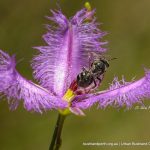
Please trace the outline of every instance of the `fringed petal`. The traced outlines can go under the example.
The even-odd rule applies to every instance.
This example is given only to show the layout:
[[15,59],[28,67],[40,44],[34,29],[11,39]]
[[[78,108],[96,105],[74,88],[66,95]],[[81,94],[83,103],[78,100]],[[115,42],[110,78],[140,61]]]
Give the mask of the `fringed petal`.
[[13,57],[11,57],[7,54],[0,50],[0,93],[8,98],[9,103],[11,103],[11,109],[16,109],[20,100],[23,99],[24,101],[24,107],[28,110],[33,110],[37,112],[42,112],[42,110],[45,110],[54,108],[58,109],[59,108],[64,108],[67,106],[66,102],[62,101],[62,99],[58,97],[55,96],[46,89],[43,88],[37,85],[32,82],[25,79],[16,71],[15,66],[15,58]]
[[94,94],[89,94],[85,95],[77,96],[75,101],[74,101],[72,105],[83,109],[90,107],[97,102],[98,102],[101,108],[105,108],[108,106],[122,107],[125,106],[128,108],[130,108],[136,103],[142,103],[142,99],[143,100],[146,98],[150,98],[150,71],[148,70],[145,71],[145,76],[139,80],[130,82],[125,82],[124,78],[120,81],[119,82],[117,78],[115,78],[112,84],[108,90],[99,92]]
[[0,50],[0,91],[2,91],[8,88],[11,83],[13,82],[14,76],[14,72],[15,64],[14,57],[13,55],[11,59],[8,54],[3,52],[4,51]]
[[[101,53],[106,52],[107,49],[102,47],[104,46],[102,45],[106,45],[107,43],[106,41],[104,42],[101,41],[101,38],[108,33],[102,31],[97,27],[99,27],[99,23],[96,22],[96,18],[94,17],[95,11],[95,10],[89,12],[88,13],[86,9],[83,9],[76,13],[76,15],[71,19],[71,23],[77,26],[77,32],[78,38],[80,42],[81,46],[81,49],[86,52],[97,52]],[[90,17],[90,22],[89,20]]]
[[[86,67],[88,64],[88,53],[96,51],[97,52],[103,52],[107,49],[102,48],[102,45],[107,44],[104,42],[100,42],[100,39],[106,34],[98,29],[97,24],[94,17],[93,18],[94,11],[88,12],[88,16],[86,9],[83,9],[76,14],[72,19],[68,20],[60,11],[55,11],[57,12],[52,11],[54,17],[47,17],[52,21],[54,21],[56,25],[52,27],[48,25],[47,26],[48,31],[43,37],[48,46],[34,47],[40,51],[40,54],[34,58],[32,66],[34,70],[34,74],[35,78],[39,81],[42,86],[55,93],[60,96],[64,95],[71,82],[76,78],[77,74],[81,71],[82,67]],[[89,16],[92,16],[90,21],[87,20]]]

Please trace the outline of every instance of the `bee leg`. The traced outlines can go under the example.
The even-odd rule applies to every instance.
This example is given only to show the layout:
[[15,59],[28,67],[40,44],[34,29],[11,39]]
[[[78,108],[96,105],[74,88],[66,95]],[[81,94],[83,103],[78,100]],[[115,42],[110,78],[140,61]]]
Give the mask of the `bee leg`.
[[101,82],[102,81],[98,76],[97,79]]
[[96,88],[97,86],[97,84],[95,80],[94,81],[94,87],[92,88]]

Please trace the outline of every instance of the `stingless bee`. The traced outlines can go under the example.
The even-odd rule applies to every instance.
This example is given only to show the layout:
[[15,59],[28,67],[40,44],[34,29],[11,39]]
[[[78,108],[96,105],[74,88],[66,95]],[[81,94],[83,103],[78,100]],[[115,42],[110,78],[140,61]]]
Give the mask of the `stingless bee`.
[[100,86],[102,81],[104,77],[104,75],[106,71],[109,66],[109,61],[117,58],[107,59],[103,55],[99,55],[96,53],[92,53],[89,58],[89,67],[87,68],[84,67],[82,70],[72,82],[70,85],[69,89],[66,92],[63,98],[67,101],[68,101],[69,106],[69,110],[74,113],[77,114],[83,115],[84,113],[79,109],[77,110],[76,108],[72,107],[72,101],[79,101],[81,100],[75,97],[75,96],[83,94],[87,94],[94,91],[98,87]]
[[101,55],[97,55],[96,53],[92,53],[92,56],[90,56],[90,59],[92,58],[92,61],[90,60],[89,67],[88,69],[84,68],[83,68],[82,72],[78,74],[76,79],[77,85],[78,89],[77,87],[76,93],[77,95],[85,93],[88,93],[100,86],[101,83],[104,77],[104,74],[109,66],[109,61],[117,58],[112,58],[107,60],[106,57],[105,57]]

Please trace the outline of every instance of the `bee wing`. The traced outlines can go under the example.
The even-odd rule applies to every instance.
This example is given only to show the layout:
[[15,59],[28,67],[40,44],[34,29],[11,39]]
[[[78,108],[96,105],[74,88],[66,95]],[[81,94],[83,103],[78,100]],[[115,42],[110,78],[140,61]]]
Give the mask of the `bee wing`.
[[111,55],[105,55],[99,52],[90,52],[88,53],[89,59],[89,61],[93,62],[94,60],[99,59],[104,59],[110,61],[118,58],[114,57],[109,56]]

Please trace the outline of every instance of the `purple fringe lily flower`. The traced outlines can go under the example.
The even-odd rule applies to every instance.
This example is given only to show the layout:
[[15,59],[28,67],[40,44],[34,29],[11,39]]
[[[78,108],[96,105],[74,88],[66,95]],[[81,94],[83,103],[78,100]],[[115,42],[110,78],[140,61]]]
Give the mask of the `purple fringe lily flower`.
[[87,12],[87,9],[83,9],[78,12],[71,19],[67,19],[62,13],[61,11],[51,11],[54,17],[46,17],[55,23],[53,26],[49,25],[46,26],[48,32],[42,36],[47,45],[42,46],[34,47],[40,52],[37,56],[33,58],[32,66],[34,71],[34,75],[35,79],[39,82],[39,86],[31,81],[27,80],[20,75],[15,68],[16,65],[14,56],[11,57],[6,53],[0,50],[0,93],[7,97],[9,103],[12,109],[16,109],[20,100],[24,100],[24,107],[28,110],[32,110],[37,112],[41,112],[44,110],[54,109],[58,109],[63,110],[68,108],[74,109],[75,113],[79,114],[83,114],[81,110],[86,109],[90,107],[94,104],[98,102],[100,107],[104,108],[108,106],[119,106],[117,107],[127,106],[129,109],[133,104],[138,102],[141,103],[144,98],[150,98],[150,71],[145,69],[145,76],[138,81],[126,82],[125,83],[124,78],[120,81],[116,78],[114,79],[112,84],[107,90],[94,93],[90,93],[78,95],[74,95],[73,99],[68,103],[63,97],[73,81],[81,71],[83,67],[87,67],[89,63],[89,53],[93,52],[98,53],[105,53],[107,49],[102,46],[108,43],[106,42],[102,42],[101,38],[107,33],[103,32],[99,29],[99,25],[96,21],[96,19],[94,16],[95,10]]

